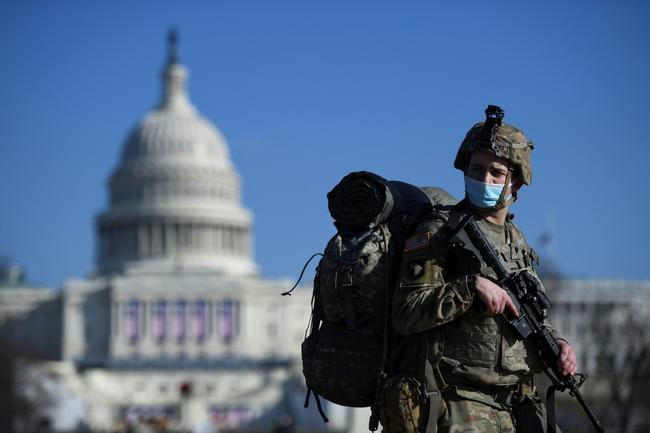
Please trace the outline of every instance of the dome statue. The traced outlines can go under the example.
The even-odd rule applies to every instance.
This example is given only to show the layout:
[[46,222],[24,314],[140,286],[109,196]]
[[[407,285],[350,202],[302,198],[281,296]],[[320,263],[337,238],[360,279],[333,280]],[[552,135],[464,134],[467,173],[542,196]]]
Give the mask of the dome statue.
[[230,275],[256,275],[258,270],[252,258],[252,214],[241,205],[240,178],[230,159],[229,149],[225,138],[212,123],[200,115],[190,101],[186,89],[188,69],[178,62],[175,32],[170,32],[168,58],[162,74],[163,94],[160,104],[140,121],[126,139],[119,164],[109,179],[110,199],[109,208],[97,217],[98,245],[97,271],[102,275],[124,272],[162,273],[202,270]]

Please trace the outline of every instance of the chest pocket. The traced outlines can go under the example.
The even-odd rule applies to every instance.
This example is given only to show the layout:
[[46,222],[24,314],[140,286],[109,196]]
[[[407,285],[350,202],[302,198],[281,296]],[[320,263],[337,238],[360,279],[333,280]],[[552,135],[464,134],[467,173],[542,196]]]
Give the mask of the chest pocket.
[[471,309],[455,322],[445,327],[445,342],[443,356],[457,361],[467,366],[494,367],[497,362],[500,327],[500,323],[493,317],[487,316],[475,309]]

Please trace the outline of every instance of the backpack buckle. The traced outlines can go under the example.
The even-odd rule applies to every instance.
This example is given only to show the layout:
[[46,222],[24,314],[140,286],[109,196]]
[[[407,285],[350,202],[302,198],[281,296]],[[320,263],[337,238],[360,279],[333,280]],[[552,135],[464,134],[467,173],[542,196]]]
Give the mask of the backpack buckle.
[[[356,317],[354,305],[354,299],[352,273],[352,265],[348,264],[340,267],[340,270],[337,270],[337,277],[342,276],[339,280],[339,288],[342,289],[342,295],[344,300],[345,316],[347,328],[351,330],[357,330],[356,321]],[[341,296],[341,291],[339,291],[339,296]]]

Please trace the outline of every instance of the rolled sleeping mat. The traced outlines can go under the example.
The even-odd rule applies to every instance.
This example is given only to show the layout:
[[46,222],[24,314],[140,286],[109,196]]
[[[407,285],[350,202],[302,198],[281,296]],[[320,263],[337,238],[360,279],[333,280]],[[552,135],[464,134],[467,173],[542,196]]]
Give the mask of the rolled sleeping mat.
[[400,181],[389,181],[374,173],[367,171],[357,171],[347,175],[327,194],[328,200],[328,208],[337,228],[355,231],[362,231],[388,221],[396,216],[405,216],[410,219],[418,218],[423,211],[433,205],[452,205],[459,201],[442,188],[434,187],[420,187]]
[[380,176],[368,171],[361,171],[348,174],[327,194],[329,211],[338,229],[345,228],[356,230],[371,228],[387,220],[394,210],[395,198],[399,193],[389,181]]

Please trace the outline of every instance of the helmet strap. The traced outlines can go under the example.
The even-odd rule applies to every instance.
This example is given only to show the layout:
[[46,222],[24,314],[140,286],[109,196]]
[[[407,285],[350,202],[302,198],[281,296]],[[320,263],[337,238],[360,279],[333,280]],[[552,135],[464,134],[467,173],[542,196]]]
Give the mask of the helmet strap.
[[[504,187],[498,199],[494,209],[498,211],[513,203],[517,198],[517,194],[511,191],[512,189],[511,183],[512,177],[512,171],[510,168],[507,173],[506,178],[504,183]],[[510,197],[506,199],[506,194],[510,189]]]

